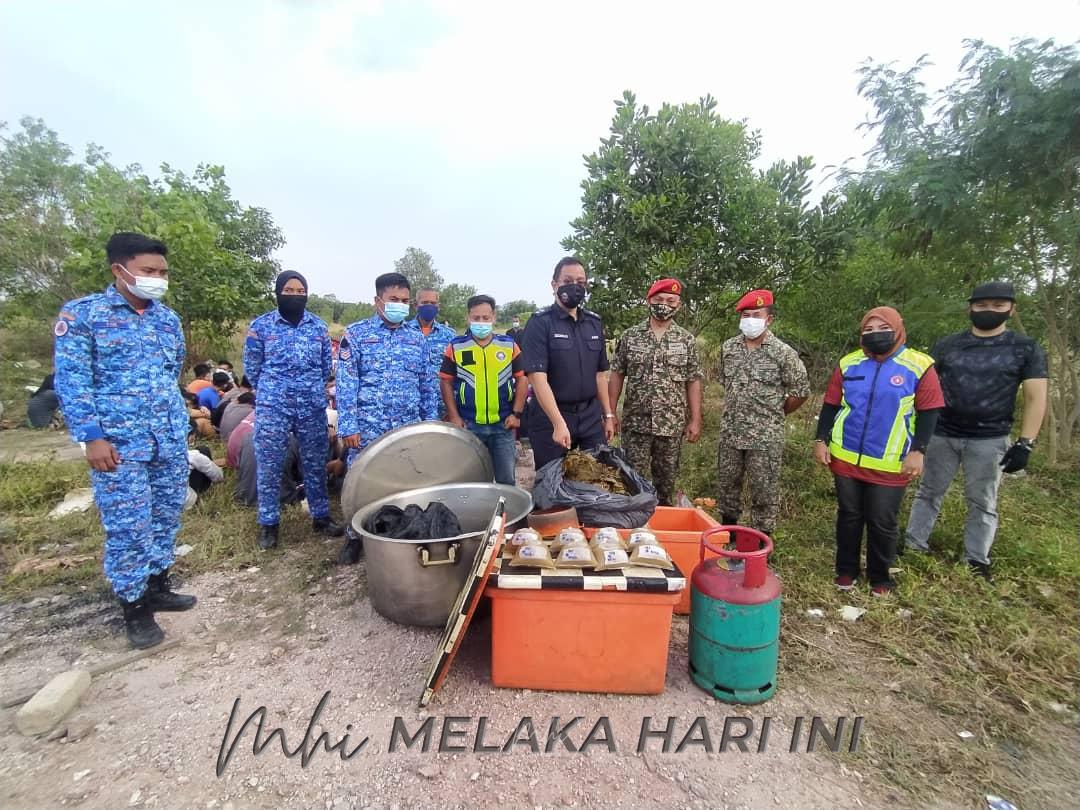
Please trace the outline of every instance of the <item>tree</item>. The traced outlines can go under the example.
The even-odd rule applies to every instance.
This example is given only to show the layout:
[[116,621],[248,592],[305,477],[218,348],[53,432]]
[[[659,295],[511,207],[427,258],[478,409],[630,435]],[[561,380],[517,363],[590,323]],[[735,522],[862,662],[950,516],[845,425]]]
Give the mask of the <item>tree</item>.
[[440,297],[440,318],[448,321],[455,329],[462,330],[467,326],[468,314],[466,305],[469,298],[477,294],[477,290],[474,286],[455,283],[451,283],[442,290]]
[[1023,290],[1020,326],[1048,341],[1053,386],[1049,412],[1049,457],[1054,462],[1059,449],[1067,449],[1080,423],[1080,329],[1077,324],[1080,301],[1080,123],[1080,61],[1076,48],[1022,39],[1008,53],[979,41],[970,41],[957,78],[932,99],[919,77],[925,58],[901,73],[890,65],[865,65],[859,91],[875,105],[877,116],[870,125],[878,135],[869,170],[856,179],[874,198],[896,255],[926,257],[942,270],[931,289],[959,303],[974,283],[991,278],[1010,278]]
[[394,270],[409,279],[414,294],[420,290],[426,288],[441,290],[445,282],[443,278],[434,266],[432,256],[424,250],[413,247],[408,247],[403,256],[394,262]]
[[655,114],[639,104],[628,90],[616,105],[610,137],[602,140],[598,151],[586,157],[582,215],[572,222],[573,233],[562,244],[582,257],[590,271],[591,307],[597,309],[611,327],[623,326],[644,316],[644,294],[653,279],[676,276],[686,284],[687,321],[700,330],[750,286],[789,284],[818,253],[801,229],[803,222],[813,220],[805,204],[811,160],[804,157],[761,174],[751,166],[760,153],[759,136],[743,124],[718,117],[715,100],[708,96],[693,104],[664,105]]
[[165,301],[180,314],[192,356],[227,347],[238,323],[268,308],[270,283],[280,268],[273,254],[285,241],[266,209],[242,206],[233,198],[221,166],[199,165],[191,177],[163,163],[160,178],[149,178],[138,165],[117,169],[99,147],[89,146],[84,164],[73,164],[70,151],[40,120],[24,119],[20,133],[4,138],[0,159],[0,229],[0,296],[4,297],[3,317],[21,313],[40,317],[53,316],[65,300],[102,289],[109,278],[104,244],[118,230],[135,230],[163,239],[169,247],[170,287]]
[[519,299],[498,304],[497,319],[499,324],[509,324],[513,322],[514,317],[521,317],[523,321],[539,308],[534,302]]

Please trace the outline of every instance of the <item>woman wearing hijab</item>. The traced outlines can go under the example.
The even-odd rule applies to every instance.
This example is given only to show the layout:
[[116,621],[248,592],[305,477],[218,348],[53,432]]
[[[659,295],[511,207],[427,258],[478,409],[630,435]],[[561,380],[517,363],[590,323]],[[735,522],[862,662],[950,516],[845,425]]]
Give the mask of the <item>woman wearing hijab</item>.
[[331,345],[327,324],[306,310],[308,284],[300,273],[287,271],[278,275],[275,284],[277,309],[255,318],[245,340],[243,364],[256,396],[255,426],[253,435],[257,472],[259,547],[265,550],[277,546],[280,515],[280,486],[290,434],[295,434],[299,443],[305,490],[314,530],[327,536],[343,535],[343,527],[331,521],[325,471],[328,455],[328,440],[326,382],[332,373]]
[[873,596],[888,596],[895,587],[889,571],[895,560],[899,535],[898,512],[907,484],[922,472],[924,454],[944,401],[931,356],[905,346],[906,333],[900,313],[889,307],[877,307],[868,311],[861,321],[861,348],[843,357],[830,378],[819,420],[814,452],[816,461],[830,468],[834,476],[838,506],[836,529],[836,587],[849,592],[858,582],[863,530],[867,534],[866,569]]

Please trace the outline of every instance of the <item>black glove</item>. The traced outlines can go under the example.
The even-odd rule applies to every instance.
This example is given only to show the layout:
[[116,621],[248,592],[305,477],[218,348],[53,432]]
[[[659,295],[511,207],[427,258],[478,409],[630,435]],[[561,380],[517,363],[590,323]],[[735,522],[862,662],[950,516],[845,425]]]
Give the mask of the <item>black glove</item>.
[[1023,440],[1017,440],[1005,453],[1000,463],[1004,473],[1014,473],[1024,469],[1028,462],[1032,449],[1032,444]]

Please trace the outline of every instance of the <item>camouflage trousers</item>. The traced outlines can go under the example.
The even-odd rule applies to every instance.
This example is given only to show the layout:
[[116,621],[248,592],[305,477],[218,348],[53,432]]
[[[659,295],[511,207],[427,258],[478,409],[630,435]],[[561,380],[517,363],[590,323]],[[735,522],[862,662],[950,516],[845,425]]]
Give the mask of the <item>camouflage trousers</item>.
[[622,435],[621,446],[631,466],[644,477],[651,479],[656,489],[660,505],[673,506],[675,484],[680,462],[682,436],[668,437],[629,431],[624,431]]
[[718,453],[718,494],[717,505],[726,522],[732,519],[737,523],[742,511],[742,498],[744,478],[750,491],[751,512],[749,526],[770,535],[775,529],[779,507],[779,485],[783,448],[782,444],[747,450],[737,449],[721,440]]

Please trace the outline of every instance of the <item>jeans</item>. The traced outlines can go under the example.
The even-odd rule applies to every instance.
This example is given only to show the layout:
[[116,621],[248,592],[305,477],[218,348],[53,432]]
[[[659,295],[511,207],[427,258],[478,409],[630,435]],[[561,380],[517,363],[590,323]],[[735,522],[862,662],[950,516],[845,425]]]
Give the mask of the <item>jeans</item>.
[[899,536],[898,512],[906,487],[871,484],[852,478],[834,475],[838,507],[836,530],[836,574],[855,577],[859,575],[862,538],[864,526],[867,534],[866,569],[871,586],[892,584],[888,571],[895,561]]
[[967,514],[964,532],[965,556],[968,561],[989,565],[989,555],[998,525],[997,496],[1001,475],[999,464],[1010,443],[1009,436],[986,438],[954,438],[934,435],[927,448],[923,475],[912,506],[905,541],[908,546],[923,551],[929,551],[929,538],[941,508],[946,492],[961,465],[964,473],[964,492],[967,503]]
[[512,486],[516,484],[515,471],[516,448],[513,432],[507,429],[500,424],[484,425],[473,423],[467,423],[468,429],[484,443],[488,450],[493,462],[495,481],[500,484],[507,484]]

